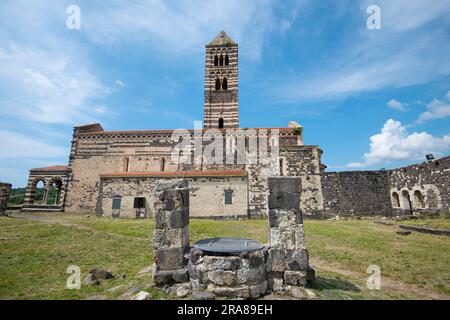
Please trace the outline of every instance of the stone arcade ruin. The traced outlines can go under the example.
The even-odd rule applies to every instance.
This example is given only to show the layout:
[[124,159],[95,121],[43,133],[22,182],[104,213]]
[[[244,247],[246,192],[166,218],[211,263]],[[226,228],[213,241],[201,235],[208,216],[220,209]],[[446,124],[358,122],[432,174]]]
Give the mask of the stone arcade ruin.
[[261,297],[270,292],[277,293],[290,293],[294,288],[306,286],[315,276],[314,270],[308,266],[308,252],[305,246],[303,220],[300,205],[301,179],[294,177],[274,177],[268,179],[269,229],[269,244],[264,246],[252,239],[235,239],[225,238],[200,240],[192,248],[189,244],[189,186],[187,180],[158,181],[156,189],[155,210],[155,225],[153,237],[155,263],[154,282],[160,286],[186,287],[193,291],[206,292],[211,296],[249,299]]

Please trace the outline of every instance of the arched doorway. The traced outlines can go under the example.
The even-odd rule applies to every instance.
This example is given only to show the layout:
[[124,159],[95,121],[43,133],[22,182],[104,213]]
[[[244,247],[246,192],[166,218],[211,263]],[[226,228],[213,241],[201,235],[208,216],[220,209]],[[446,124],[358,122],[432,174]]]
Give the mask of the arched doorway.
[[41,204],[45,203],[47,196],[47,191],[45,187],[45,180],[41,179],[36,179],[33,184],[32,186],[31,195],[31,203],[36,204]]
[[399,194],[397,192],[393,192],[392,195],[392,204],[393,208],[398,208],[400,207],[400,203]]
[[219,118],[218,123],[218,128],[220,129],[224,128],[224,120],[223,118]]
[[417,208],[424,208],[425,206],[424,197],[420,191],[418,190],[417,189],[414,193],[414,206]]
[[408,190],[407,192],[405,189],[401,194],[401,208],[405,210],[411,211],[411,201]]
[[47,200],[46,204],[55,205],[60,205],[62,187],[63,185],[62,181],[59,179],[55,179],[51,181],[50,189],[49,187],[48,193]]

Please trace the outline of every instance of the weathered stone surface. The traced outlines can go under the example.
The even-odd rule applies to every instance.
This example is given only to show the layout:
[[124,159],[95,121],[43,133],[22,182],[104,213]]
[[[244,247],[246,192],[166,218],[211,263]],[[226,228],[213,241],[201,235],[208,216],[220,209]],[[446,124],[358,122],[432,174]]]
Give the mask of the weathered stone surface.
[[142,291],[140,292],[133,297],[132,300],[147,300],[150,296],[150,294],[149,293],[145,291]]
[[297,286],[293,286],[290,288],[290,292],[293,297],[300,300],[304,300],[307,299],[307,295],[304,290],[303,288],[295,287]]
[[155,284],[159,286],[162,285],[170,284],[173,282],[172,275],[172,271],[156,271],[153,278]]
[[188,270],[186,269],[181,269],[177,270],[174,270],[172,273],[172,279],[175,281],[173,282],[180,283],[187,282],[189,281],[189,277]]
[[232,286],[236,285],[237,281],[237,275],[236,271],[215,270],[207,273],[208,280],[212,282],[213,284],[220,285]]
[[286,268],[285,265],[285,254],[284,250],[276,249],[270,249],[268,250],[267,271],[270,272],[284,272]]
[[265,294],[267,290],[267,281],[265,280],[260,283],[249,287],[250,295],[251,298],[257,298]]
[[89,273],[95,275],[95,278],[98,279],[104,279],[102,280],[113,279],[114,277],[114,275],[110,272],[104,269],[92,268]]
[[200,291],[196,290],[192,292],[192,297],[197,300],[213,300],[215,299],[215,295],[213,293],[206,291]]
[[156,253],[155,262],[157,265],[158,270],[168,270],[183,269],[186,264],[184,256],[184,248],[159,248]]
[[306,286],[307,282],[307,276],[306,271],[294,271],[286,270],[284,274],[284,280],[285,284],[296,286]]
[[284,273],[282,272],[269,272],[268,275],[268,289],[273,292],[275,293],[279,293],[283,292],[284,288],[284,278],[283,280]]
[[300,209],[300,194],[293,193],[287,192],[279,192],[281,193],[273,194],[269,194],[268,201],[268,206],[269,210],[274,209]]
[[286,250],[285,260],[286,266],[286,270],[294,270],[292,271],[306,270],[308,267],[308,252],[305,248],[301,250]]
[[178,209],[172,212],[170,216],[170,227],[173,228],[183,228],[189,224],[189,213],[188,208],[181,208],[183,209]]
[[7,204],[11,191],[11,189],[12,185],[8,183],[0,183],[0,215],[4,215],[6,210]]
[[296,177],[271,177],[268,179],[268,183],[269,193],[277,194],[278,193],[295,193],[300,194],[301,192],[301,180]]
[[207,290],[211,292],[215,295],[220,297],[237,298],[241,298],[248,299],[252,296],[250,296],[250,291],[248,286],[239,286],[229,287],[221,286],[217,286],[213,284],[209,284],[207,288]]
[[232,270],[232,271],[236,270],[240,267],[241,263],[241,259],[239,257],[235,256],[204,256],[203,259],[203,264],[204,264],[210,268],[210,270],[215,270],[219,269],[226,270]]
[[191,293],[191,287],[190,283],[184,283],[176,285],[175,289],[175,293],[178,298],[183,298],[187,296]]

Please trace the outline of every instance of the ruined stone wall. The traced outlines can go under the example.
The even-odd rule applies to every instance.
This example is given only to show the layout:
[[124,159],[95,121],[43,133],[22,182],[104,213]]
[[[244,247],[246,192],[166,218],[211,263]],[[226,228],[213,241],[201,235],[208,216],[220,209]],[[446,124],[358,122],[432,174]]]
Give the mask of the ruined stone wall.
[[[184,179],[190,184],[190,217],[212,217],[220,218],[238,216],[247,216],[247,181],[246,177],[192,177]],[[113,216],[112,204],[115,196],[121,196],[121,205],[120,212],[115,213],[121,217],[136,218],[136,210],[133,206],[135,197],[146,197],[145,217],[154,217],[154,213],[152,207],[154,200],[155,182],[161,180],[171,180],[174,178],[148,177],[122,177],[110,178],[106,177],[101,179],[99,203],[97,213],[108,216]],[[225,204],[225,191],[230,191],[232,194],[232,204]]]
[[365,216],[378,215],[390,216],[400,214],[408,214],[421,211],[433,213],[444,213],[449,211],[450,205],[450,156],[432,162],[413,165],[391,170],[378,171],[331,172],[322,174],[322,191],[324,198],[325,214],[329,216],[340,215],[361,215]]
[[428,211],[431,213],[445,213],[450,211],[450,156],[430,162],[426,162],[389,171],[389,176],[390,188],[388,191],[391,197],[396,193],[399,197],[399,203],[392,198],[392,204],[396,211],[409,211],[408,205],[405,200],[405,196],[409,198],[413,211]]
[[282,168],[280,168],[280,175],[285,176],[297,176],[301,178],[302,191],[300,197],[300,207],[304,215],[309,216],[319,215],[323,210],[323,201],[321,181],[322,177],[321,172],[321,157],[322,151],[317,146],[282,146],[280,149],[280,158],[283,163]]
[[4,215],[6,210],[8,200],[10,195],[11,189],[11,184],[5,183],[0,183],[0,215]]
[[356,171],[354,172],[336,172],[324,173],[322,179],[322,191],[324,199],[324,213],[328,216],[333,216],[338,215],[349,216],[353,215],[360,216],[365,216],[380,215],[387,216],[391,215],[391,204],[389,196],[389,180],[387,171]]

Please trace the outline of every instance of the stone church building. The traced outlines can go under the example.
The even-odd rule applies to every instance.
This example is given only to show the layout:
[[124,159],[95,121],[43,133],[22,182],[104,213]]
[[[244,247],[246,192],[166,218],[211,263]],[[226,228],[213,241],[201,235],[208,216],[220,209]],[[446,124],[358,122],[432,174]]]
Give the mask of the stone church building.
[[[189,181],[190,195],[190,217],[226,218],[266,216],[268,212],[267,197],[267,178],[273,176],[301,176],[301,211],[306,215],[319,216],[341,214],[377,214],[390,215],[397,209],[430,209],[449,212],[449,158],[441,159],[440,163],[420,173],[429,177],[432,169],[434,175],[432,181],[421,189],[420,184],[428,179],[419,179],[416,185],[407,186],[411,181],[407,171],[397,173],[389,171],[361,173],[347,176],[341,173],[324,173],[326,166],[321,163],[322,150],[316,145],[303,145],[303,128],[292,120],[286,127],[274,128],[239,128],[238,66],[238,45],[223,31],[206,46],[203,127],[185,131],[163,130],[123,131],[107,131],[98,123],[74,127],[68,165],[31,169],[29,178],[26,197],[22,210],[47,210],[89,213],[117,217],[153,217],[153,200],[155,181],[162,179],[185,178]],[[224,161],[210,161],[195,150],[208,148],[208,142],[212,141],[211,132],[218,134],[223,142],[221,153],[215,148],[212,154]],[[35,203],[36,186],[39,181],[45,182],[44,204]],[[57,191],[57,196],[53,204],[47,203],[48,190],[53,186]],[[268,164],[255,160],[264,153],[271,159]],[[249,150],[257,144],[256,153]],[[406,191],[408,198],[399,199]],[[180,149],[180,140],[187,141]],[[410,174],[420,174],[416,170]],[[428,200],[427,193],[433,198]]]

